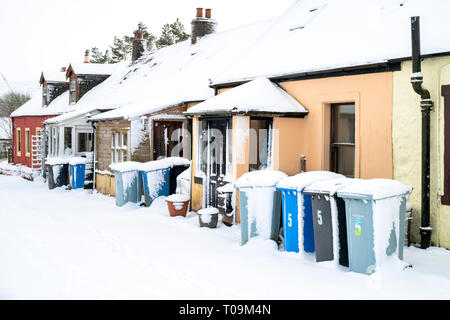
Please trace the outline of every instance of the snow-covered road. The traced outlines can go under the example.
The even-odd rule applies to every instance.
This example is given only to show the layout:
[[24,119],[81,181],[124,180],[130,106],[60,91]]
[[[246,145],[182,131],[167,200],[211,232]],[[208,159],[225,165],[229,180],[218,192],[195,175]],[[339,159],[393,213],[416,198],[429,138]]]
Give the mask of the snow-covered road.
[[423,250],[411,247],[406,249],[405,258],[414,267],[404,270],[394,261],[370,277],[335,268],[331,263],[315,263],[313,256],[305,256],[279,251],[274,242],[255,239],[241,247],[239,226],[227,227],[220,223],[217,229],[199,228],[197,215],[190,212],[186,218],[169,216],[164,199],[159,197],[149,209],[129,204],[119,209],[112,198],[82,190],[67,191],[60,188],[50,191],[42,181],[29,182],[20,178],[0,175],[0,299],[410,299],[450,299],[450,251],[438,248]]

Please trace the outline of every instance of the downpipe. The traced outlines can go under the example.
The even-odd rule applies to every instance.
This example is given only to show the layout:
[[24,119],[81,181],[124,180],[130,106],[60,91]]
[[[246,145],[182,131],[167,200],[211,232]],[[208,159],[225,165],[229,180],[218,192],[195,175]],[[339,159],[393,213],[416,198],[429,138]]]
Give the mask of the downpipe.
[[415,16],[411,18],[412,50],[412,69],[411,82],[413,90],[421,97],[420,105],[422,116],[422,148],[421,171],[421,225],[420,229],[421,241],[421,248],[425,249],[430,246],[432,229],[430,225],[430,113],[433,107],[433,102],[430,96],[430,92],[423,86],[423,76],[421,72],[420,47],[420,17]]

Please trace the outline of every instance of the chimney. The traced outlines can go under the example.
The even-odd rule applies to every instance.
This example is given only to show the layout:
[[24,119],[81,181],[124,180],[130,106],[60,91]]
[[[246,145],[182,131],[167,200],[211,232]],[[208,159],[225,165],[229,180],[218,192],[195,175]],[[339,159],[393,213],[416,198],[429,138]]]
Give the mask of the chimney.
[[204,36],[215,32],[217,24],[216,20],[211,19],[211,8],[205,9],[205,17],[203,17],[203,8],[196,8],[196,17],[191,22],[191,43],[194,44],[196,43],[198,39]]
[[145,52],[146,50],[146,41],[147,40],[143,39],[143,34],[141,33],[136,33],[135,39],[133,40],[132,55],[132,60],[133,62],[140,58]]
[[211,9],[209,8],[207,9],[205,9],[205,18],[210,19],[211,19]]
[[85,53],[84,59],[84,63],[90,63],[89,60],[89,50],[86,50]]
[[66,67],[63,66],[63,68],[62,66],[60,71],[62,72],[66,72]]

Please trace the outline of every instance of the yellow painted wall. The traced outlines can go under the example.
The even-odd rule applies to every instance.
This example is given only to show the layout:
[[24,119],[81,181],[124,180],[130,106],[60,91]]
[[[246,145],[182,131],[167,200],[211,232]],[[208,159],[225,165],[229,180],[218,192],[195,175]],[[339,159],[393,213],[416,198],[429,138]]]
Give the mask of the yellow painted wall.
[[[413,208],[413,218],[411,230],[411,241],[420,242],[419,229],[420,225],[421,195],[421,124],[420,97],[413,90],[410,83],[410,76],[412,72],[411,61],[402,62],[401,71],[394,73],[393,84],[394,91],[393,100],[393,144],[394,178],[407,184],[413,186],[414,190],[409,200]],[[444,141],[443,136],[443,115],[444,107],[441,95],[441,85],[450,84],[450,57],[425,58],[422,62],[422,71],[424,78],[424,86],[430,91],[431,97],[434,102],[434,108],[431,114],[431,133],[430,200],[431,217],[430,222],[432,229],[432,245],[450,248],[450,207],[441,205],[440,198],[443,192],[443,183],[442,174],[444,169],[443,162]]]
[[278,154],[275,168],[290,174],[298,173],[300,169],[300,156],[305,155],[307,159],[306,167],[307,171],[318,170],[329,170],[330,114],[330,105],[334,103],[355,102],[355,177],[362,178],[393,178],[391,118],[392,120],[392,72],[379,73],[285,82],[281,83],[282,87],[308,109],[309,114],[302,119],[274,118],[274,128],[279,130],[279,148],[274,151]]
[[115,181],[114,176],[103,174],[96,173],[96,189],[99,193],[111,196],[115,196]]

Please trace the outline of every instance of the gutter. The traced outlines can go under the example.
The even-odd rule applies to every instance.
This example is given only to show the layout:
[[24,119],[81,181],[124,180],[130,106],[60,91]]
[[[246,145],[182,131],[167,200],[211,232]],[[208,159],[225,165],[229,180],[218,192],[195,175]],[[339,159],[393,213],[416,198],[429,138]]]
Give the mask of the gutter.
[[421,241],[421,248],[425,249],[429,247],[431,242],[431,235],[432,229],[430,226],[430,112],[432,111],[433,103],[429,92],[423,85],[423,76],[421,72],[420,39],[420,16],[413,16],[411,20],[412,52],[412,69],[411,82],[413,90],[421,97],[421,101],[420,106],[422,114],[422,142],[421,195],[421,225],[420,229]]

